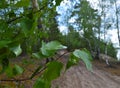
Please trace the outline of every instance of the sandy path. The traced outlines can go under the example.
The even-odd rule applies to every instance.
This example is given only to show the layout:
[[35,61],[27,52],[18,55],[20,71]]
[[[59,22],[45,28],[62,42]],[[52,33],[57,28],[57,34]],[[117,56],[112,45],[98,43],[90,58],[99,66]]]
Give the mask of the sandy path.
[[[68,70],[67,72],[54,82],[54,85],[56,85],[52,87],[52,88],[56,88],[60,87],[58,88],[120,88],[120,76],[114,76],[111,74],[94,66],[93,67],[93,71],[91,72],[88,71],[83,64],[79,64],[81,65],[75,66],[73,67]],[[59,87],[55,87],[56,86],[57,86]]]

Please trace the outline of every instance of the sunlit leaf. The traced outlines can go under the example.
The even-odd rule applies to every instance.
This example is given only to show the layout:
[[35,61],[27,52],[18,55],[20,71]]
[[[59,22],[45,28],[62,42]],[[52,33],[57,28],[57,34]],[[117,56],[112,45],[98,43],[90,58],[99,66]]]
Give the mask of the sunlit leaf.
[[49,50],[54,50],[65,49],[68,47],[64,46],[57,41],[52,41],[46,44],[46,49]]
[[46,44],[45,42],[42,42],[42,45],[41,50],[42,54],[46,56],[50,56],[54,55],[57,50],[61,49],[65,49],[67,47],[65,46],[64,46],[58,42],[57,41],[53,41]]
[[73,56],[74,55],[78,58],[82,59],[86,65],[86,66],[88,70],[92,70],[92,65],[90,61],[92,58],[89,54],[90,53],[88,53],[84,50],[76,50],[73,52]]
[[42,41],[42,45],[41,50],[42,54],[48,56],[48,54],[46,50],[46,43]]
[[22,52],[22,50],[19,43],[18,45],[16,45],[12,47],[10,47],[10,50],[17,56],[19,56]]

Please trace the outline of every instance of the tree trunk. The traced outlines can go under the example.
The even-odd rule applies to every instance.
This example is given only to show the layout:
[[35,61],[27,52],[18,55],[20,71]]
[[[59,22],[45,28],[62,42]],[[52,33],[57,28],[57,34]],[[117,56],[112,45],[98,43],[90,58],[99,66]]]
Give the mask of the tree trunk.
[[119,21],[118,14],[118,10],[116,2],[116,0],[115,0],[115,4],[116,16],[116,25],[118,37],[119,43],[119,47],[120,45],[120,39],[119,26]]
[[32,0],[32,7],[34,11],[39,10],[39,8],[38,1],[36,0]]

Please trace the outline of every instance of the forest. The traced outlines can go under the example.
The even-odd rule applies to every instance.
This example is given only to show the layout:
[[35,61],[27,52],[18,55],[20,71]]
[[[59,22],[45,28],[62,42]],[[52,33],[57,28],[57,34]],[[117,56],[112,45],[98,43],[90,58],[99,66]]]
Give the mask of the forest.
[[[120,12],[120,4],[119,0],[93,0],[93,4],[91,0],[0,0],[0,88],[52,88],[54,83],[52,83],[55,79],[59,78],[62,74],[66,73],[69,69],[81,63],[80,61],[82,61],[87,69],[88,72],[92,72],[93,68],[94,61],[102,59],[106,56],[105,60],[106,64],[114,68],[115,66],[111,65],[107,58],[111,57],[113,62],[119,64],[118,57],[117,58],[120,42],[119,24]],[[112,31],[116,31],[115,37],[117,34],[117,41],[116,39],[117,45],[110,40],[112,36],[108,34],[108,31]],[[60,87],[61,88],[74,88],[72,87]],[[24,85],[30,85],[27,87]],[[59,86],[53,88],[59,88]],[[86,86],[82,88],[87,88]]]

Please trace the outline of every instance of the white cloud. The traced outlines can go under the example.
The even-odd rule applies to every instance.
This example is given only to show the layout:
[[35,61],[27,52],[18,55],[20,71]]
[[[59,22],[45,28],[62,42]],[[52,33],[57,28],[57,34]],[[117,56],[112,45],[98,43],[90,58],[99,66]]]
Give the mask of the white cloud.
[[86,0],[89,1],[92,7],[94,7],[94,9],[98,9],[98,4],[99,4],[98,0]]
[[74,23],[76,21],[75,18],[71,18],[68,22],[70,23]]
[[65,26],[61,26],[57,27],[61,30],[59,31],[62,32],[64,34],[68,33],[68,28]]
[[117,44],[117,46],[114,47],[117,47],[118,45],[119,44],[118,41],[117,30],[115,29],[111,30],[108,30],[107,33],[107,38],[108,38],[115,44]]

